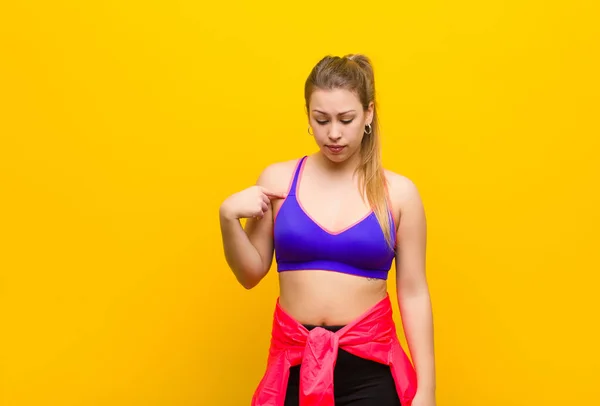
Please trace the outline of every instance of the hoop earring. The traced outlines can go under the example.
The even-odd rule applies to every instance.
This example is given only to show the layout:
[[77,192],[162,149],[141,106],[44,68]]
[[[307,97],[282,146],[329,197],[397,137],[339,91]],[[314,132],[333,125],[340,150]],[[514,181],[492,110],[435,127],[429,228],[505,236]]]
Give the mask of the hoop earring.
[[307,130],[309,135],[313,136],[315,134],[310,132],[311,127],[309,125]]
[[[365,134],[370,135],[372,132],[372,128],[370,122],[369,125],[368,123],[366,127],[365,125]],[[367,133],[366,129],[368,126],[369,131]]]

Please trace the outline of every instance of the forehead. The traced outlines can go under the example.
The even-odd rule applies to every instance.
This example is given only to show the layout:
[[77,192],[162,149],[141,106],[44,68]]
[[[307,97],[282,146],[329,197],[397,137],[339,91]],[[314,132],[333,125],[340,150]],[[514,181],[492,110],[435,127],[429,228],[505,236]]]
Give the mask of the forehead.
[[310,98],[310,106],[311,110],[318,110],[333,115],[351,110],[355,110],[357,111],[362,108],[360,101],[355,93],[345,89],[332,89],[330,90],[316,89],[312,94]]

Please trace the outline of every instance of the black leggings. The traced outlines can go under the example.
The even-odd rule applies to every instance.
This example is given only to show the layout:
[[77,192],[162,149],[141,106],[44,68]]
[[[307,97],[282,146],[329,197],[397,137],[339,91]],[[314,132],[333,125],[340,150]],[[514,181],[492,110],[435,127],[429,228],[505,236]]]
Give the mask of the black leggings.
[[[373,361],[358,357],[342,349],[338,349],[338,356],[334,370],[334,394],[336,406],[369,406],[373,405],[382,406],[401,406],[392,375],[389,366]],[[299,391],[300,365],[291,367],[284,406],[299,406]],[[344,326],[321,326],[335,332]],[[304,325],[310,330],[316,327],[312,325]]]

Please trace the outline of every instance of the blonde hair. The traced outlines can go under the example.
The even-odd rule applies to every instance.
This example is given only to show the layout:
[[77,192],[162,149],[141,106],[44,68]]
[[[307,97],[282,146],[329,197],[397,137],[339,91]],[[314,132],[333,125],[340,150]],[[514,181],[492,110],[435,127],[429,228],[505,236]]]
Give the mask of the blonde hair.
[[305,83],[305,100],[307,112],[310,111],[309,104],[311,93],[317,89],[328,90],[341,88],[354,92],[358,97],[365,112],[372,101],[374,106],[370,134],[365,133],[362,140],[360,152],[361,159],[357,169],[362,196],[366,195],[369,203],[381,227],[387,242],[392,248],[392,227],[388,210],[387,185],[382,164],[380,138],[380,134],[375,96],[375,88],[373,67],[369,58],[361,54],[349,54],[342,57],[336,56],[327,56],[322,59],[314,66]]

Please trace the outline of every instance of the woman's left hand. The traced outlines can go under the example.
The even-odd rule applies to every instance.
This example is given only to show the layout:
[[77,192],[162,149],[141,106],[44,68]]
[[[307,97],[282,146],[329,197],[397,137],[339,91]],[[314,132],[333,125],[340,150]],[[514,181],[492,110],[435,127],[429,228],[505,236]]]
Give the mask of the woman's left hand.
[[425,391],[417,391],[414,398],[412,402],[412,406],[436,406],[435,396],[435,392]]

